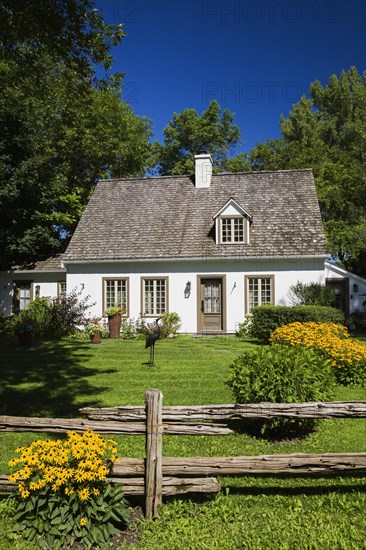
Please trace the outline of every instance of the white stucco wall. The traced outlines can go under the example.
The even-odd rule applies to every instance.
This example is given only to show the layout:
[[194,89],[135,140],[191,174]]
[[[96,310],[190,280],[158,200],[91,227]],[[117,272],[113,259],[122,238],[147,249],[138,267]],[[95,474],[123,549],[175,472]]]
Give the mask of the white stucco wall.
[[[182,332],[197,333],[197,276],[224,275],[226,279],[226,308],[227,332],[235,332],[238,323],[243,321],[245,313],[245,275],[274,275],[274,285],[275,303],[279,305],[288,305],[288,287],[298,281],[324,283],[324,265],[322,257],[308,260],[298,259],[290,260],[268,260],[264,261],[248,260],[212,260],[148,262],[67,264],[67,287],[68,291],[74,288],[81,290],[83,284],[83,295],[90,295],[90,301],[97,301],[90,311],[91,315],[102,316],[102,283],[103,277],[127,277],[129,281],[129,317],[136,319],[141,316],[141,278],[151,276],[168,276],[168,308],[170,312],[177,312],[182,320]],[[189,297],[184,296],[187,281],[191,281],[191,292]]]
[[21,272],[0,272],[0,316],[5,317],[12,313],[13,282],[18,281],[32,281],[32,289],[31,293],[33,298],[35,297],[35,288],[38,284],[40,287],[40,296],[52,298],[57,296],[57,282],[66,280],[66,272],[45,272],[23,271]]

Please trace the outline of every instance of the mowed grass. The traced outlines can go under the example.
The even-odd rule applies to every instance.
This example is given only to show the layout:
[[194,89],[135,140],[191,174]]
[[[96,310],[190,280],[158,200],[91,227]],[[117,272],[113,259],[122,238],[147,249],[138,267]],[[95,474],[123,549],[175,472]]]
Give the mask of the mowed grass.
[[[196,338],[181,336],[176,339],[157,341],[155,352],[155,368],[148,366],[149,350],[144,350],[144,341],[107,340],[96,346],[84,341],[68,340],[40,344],[28,349],[20,348],[14,339],[1,337],[0,362],[0,414],[29,416],[77,417],[79,408],[85,406],[143,405],[146,388],[158,388],[164,393],[164,405],[232,403],[233,399],[225,383],[231,361],[244,350],[255,345],[232,337],[214,337]],[[141,549],[250,549],[366,549],[366,476],[348,474],[344,475],[279,477],[253,476],[221,478],[222,492],[217,496],[166,499],[158,520],[139,524]],[[366,419],[321,420],[316,431],[307,438],[293,441],[270,442],[241,433],[225,436],[165,436],[163,442],[164,456],[225,456],[266,454],[344,452],[366,452]],[[0,473],[8,472],[7,462],[16,448],[36,438],[49,437],[45,434],[3,433],[1,437]],[[122,436],[117,438],[120,456],[144,456],[144,438],[140,436]],[[335,400],[366,400],[366,388],[346,388],[338,386]],[[0,523],[0,550],[24,548],[18,540],[9,541],[9,520]]]

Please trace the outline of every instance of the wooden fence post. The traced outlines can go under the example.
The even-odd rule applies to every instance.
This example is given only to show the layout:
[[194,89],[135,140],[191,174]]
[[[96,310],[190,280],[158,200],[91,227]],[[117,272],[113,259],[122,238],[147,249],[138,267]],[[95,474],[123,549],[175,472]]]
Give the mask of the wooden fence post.
[[145,476],[146,518],[151,519],[158,516],[158,508],[162,503],[162,484],[163,480],[162,473],[162,433],[163,429],[162,422],[162,406],[163,394],[157,389],[146,390],[145,398],[146,410],[146,453]]

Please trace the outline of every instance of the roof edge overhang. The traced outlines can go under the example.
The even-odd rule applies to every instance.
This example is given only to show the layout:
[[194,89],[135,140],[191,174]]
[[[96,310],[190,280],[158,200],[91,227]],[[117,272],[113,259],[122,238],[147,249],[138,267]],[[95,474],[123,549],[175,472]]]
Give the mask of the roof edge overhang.
[[64,260],[64,265],[88,264],[101,263],[99,264],[118,263],[142,263],[165,262],[178,262],[195,261],[199,260],[204,262],[211,261],[236,261],[234,262],[249,260],[267,260],[271,261],[276,260],[288,260],[292,261],[299,260],[316,259],[320,261],[324,261],[328,254],[291,255],[249,256],[205,256],[205,255],[190,257],[179,258],[173,257],[167,257],[128,259],[118,258],[120,259],[84,259]]
[[9,275],[10,274],[31,274],[35,273],[39,274],[44,273],[44,274],[51,273],[65,273],[67,269],[63,268],[58,268],[60,269],[35,269],[29,270],[23,269],[19,270],[19,269],[12,270],[8,270]]
[[362,277],[336,265],[326,260],[325,263],[325,267],[337,273],[346,277],[350,276],[361,283],[365,283],[366,279]]

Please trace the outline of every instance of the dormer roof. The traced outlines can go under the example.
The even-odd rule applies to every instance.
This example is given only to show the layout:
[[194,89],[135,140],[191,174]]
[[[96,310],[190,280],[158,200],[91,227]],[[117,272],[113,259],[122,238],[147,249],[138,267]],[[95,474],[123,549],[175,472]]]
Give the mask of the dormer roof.
[[241,206],[239,204],[232,196],[213,217],[214,221],[215,220],[226,213],[234,215],[234,213],[235,213],[242,216],[247,218],[251,223],[252,221],[252,216]]

